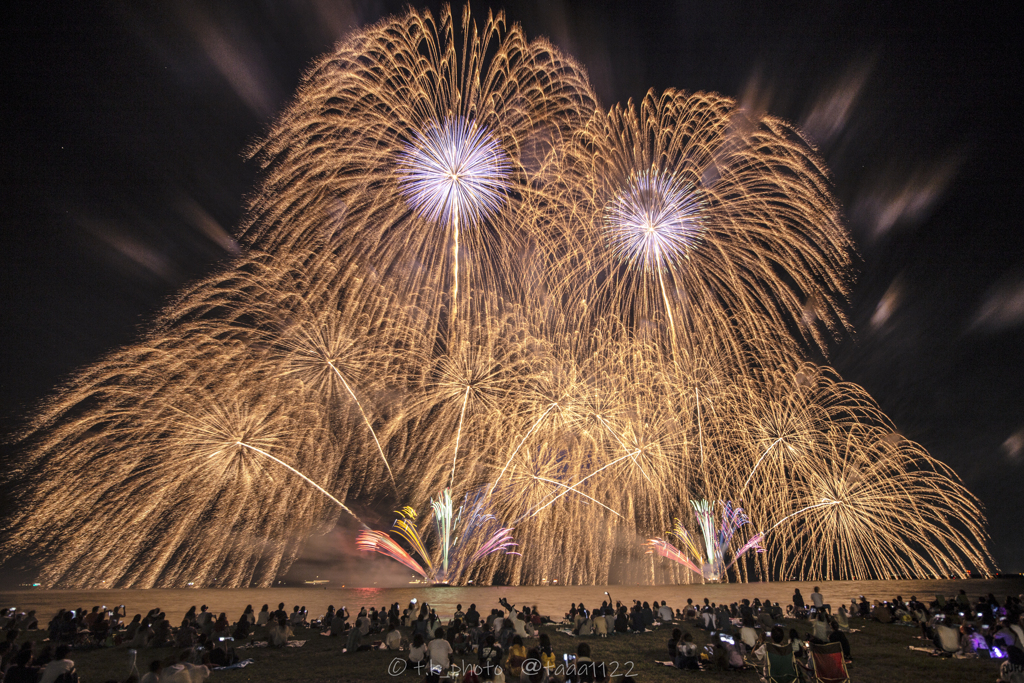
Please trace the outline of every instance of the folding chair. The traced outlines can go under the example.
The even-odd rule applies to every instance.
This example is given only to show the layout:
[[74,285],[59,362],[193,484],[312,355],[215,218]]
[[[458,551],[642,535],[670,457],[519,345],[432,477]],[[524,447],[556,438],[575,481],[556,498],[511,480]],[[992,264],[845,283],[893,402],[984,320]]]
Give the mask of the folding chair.
[[768,683],[797,683],[800,679],[794,654],[790,644],[780,645],[773,643],[767,643],[766,648],[767,665],[765,671],[765,678]]
[[836,642],[821,645],[811,644],[810,649],[814,671],[814,683],[849,683],[850,679],[846,667],[844,655],[841,644]]

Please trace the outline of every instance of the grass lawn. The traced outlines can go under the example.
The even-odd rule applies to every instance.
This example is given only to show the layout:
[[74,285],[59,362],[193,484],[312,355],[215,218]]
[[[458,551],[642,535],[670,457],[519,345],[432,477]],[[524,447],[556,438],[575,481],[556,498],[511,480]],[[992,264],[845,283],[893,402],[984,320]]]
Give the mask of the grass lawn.
[[[307,642],[302,648],[238,650],[240,658],[252,657],[255,661],[246,668],[213,673],[208,681],[228,683],[259,681],[318,683],[360,681],[414,680],[418,677],[411,671],[396,675],[389,672],[389,666],[398,653],[373,651],[350,654],[341,652],[345,639],[323,637],[313,630],[299,629],[295,638]],[[992,683],[998,676],[999,662],[994,660],[961,660],[932,657],[926,653],[908,650],[908,646],[926,644],[914,638],[919,632],[916,627],[852,620],[850,625],[863,630],[850,636],[853,660],[851,679],[862,682],[913,682],[930,683],[940,680],[962,683]],[[761,673],[753,671],[723,673],[705,672],[684,672],[659,665],[654,661],[667,659],[666,644],[675,624],[662,626],[646,634],[583,639],[591,645],[594,659],[606,662],[609,672],[621,680],[626,674],[646,683],[692,679],[707,681],[758,681]],[[69,656],[74,660],[83,683],[100,683],[126,680],[129,655],[125,646],[112,648],[75,651]],[[170,660],[177,654],[173,648],[141,650],[138,656],[138,668],[143,674],[153,659]],[[557,633],[553,627],[546,626],[556,654],[575,651],[580,639]],[[689,622],[680,627],[692,633],[696,642],[702,646],[707,640],[705,634]],[[785,620],[786,628],[796,627],[802,634],[811,631],[807,623]],[[39,640],[45,637],[44,631],[29,636]],[[467,664],[476,663],[476,656],[466,657]],[[535,640],[526,642],[528,648],[536,644]]]

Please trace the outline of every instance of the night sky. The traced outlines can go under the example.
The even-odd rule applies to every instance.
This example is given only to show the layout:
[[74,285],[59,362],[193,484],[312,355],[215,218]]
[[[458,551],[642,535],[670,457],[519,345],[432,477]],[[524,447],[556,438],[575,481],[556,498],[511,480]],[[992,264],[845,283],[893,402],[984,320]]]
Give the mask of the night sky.
[[[805,8],[779,11],[773,3],[537,2],[499,4],[531,37],[546,36],[586,66],[604,106],[643,96],[648,88],[716,91],[798,123],[815,139],[830,166],[858,248],[858,277],[849,310],[856,332],[832,346],[829,360],[845,378],[865,386],[904,434],[953,467],[987,508],[996,560],[1003,571],[1024,571],[1024,254],[1020,118],[1020,57],[1016,17],[965,4],[884,7],[875,3],[808,3]],[[232,237],[256,170],[240,154],[286,103],[306,66],[347,31],[402,10],[403,3],[314,0],[167,2],[6,3],[2,25],[4,124],[0,138],[3,311],[0,414],[5,432],[72,371],[133,340],[172,294],[238,252]]]

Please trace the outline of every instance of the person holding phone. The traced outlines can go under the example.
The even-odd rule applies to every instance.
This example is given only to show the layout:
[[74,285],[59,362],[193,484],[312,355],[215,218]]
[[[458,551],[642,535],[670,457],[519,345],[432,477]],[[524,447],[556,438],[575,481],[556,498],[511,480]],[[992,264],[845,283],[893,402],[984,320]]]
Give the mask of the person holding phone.
[[573,683],[600,683],[608,680],[607,668],[604,663],[594,661],[591,655],[591,649],[589,643],[579,643],[574,661],[566,666],[566,681]]
[[109,612],[108,617],[109,626],[111,631],[117,631],[121,629],[123,624],[123,618],[126,617],[126,609],[124,605],[119,605]]
[[562,670],[564,673],[563,681],[569,683],[576,674],[575,664],[576,660],[576,655],[574,654],[565,653],[562,657]]
[[741,670],[744,666],[743,656],[736,647],[733,638],[721,633],[717,633],[714,639],[714,648],[712,658],[715,668],[722,671],[731,670]]
[[342,608],[335,613],[329,625],[330,633],[331,637],[337,637],[343,634],[347,628],[347,620],[348,616],[346,608],[343,605]]

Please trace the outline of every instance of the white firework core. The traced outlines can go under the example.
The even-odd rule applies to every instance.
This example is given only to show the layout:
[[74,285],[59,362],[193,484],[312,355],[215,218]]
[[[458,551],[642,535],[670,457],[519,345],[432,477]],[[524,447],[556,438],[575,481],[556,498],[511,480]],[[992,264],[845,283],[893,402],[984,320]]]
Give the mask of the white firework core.
[[691,184],[682,181],[670,174],[650,170],[634,174],[628,181],[625,187],[608,206],[606,212],[606,228],[613,247],[623,259],[652,269],[667,266],[681,258],[689,258],[689,252],[699,240],[702,230],[700,219],[700,195]]
[[507,154],[489,132],[461,117],[454,117],[416,133],[413,141],[405,145],[397,160],[400,187],[407,199],[420,214],[429,220],[445,223],[475,223],[492,215],[499,209],[509,190],[512,166]]

